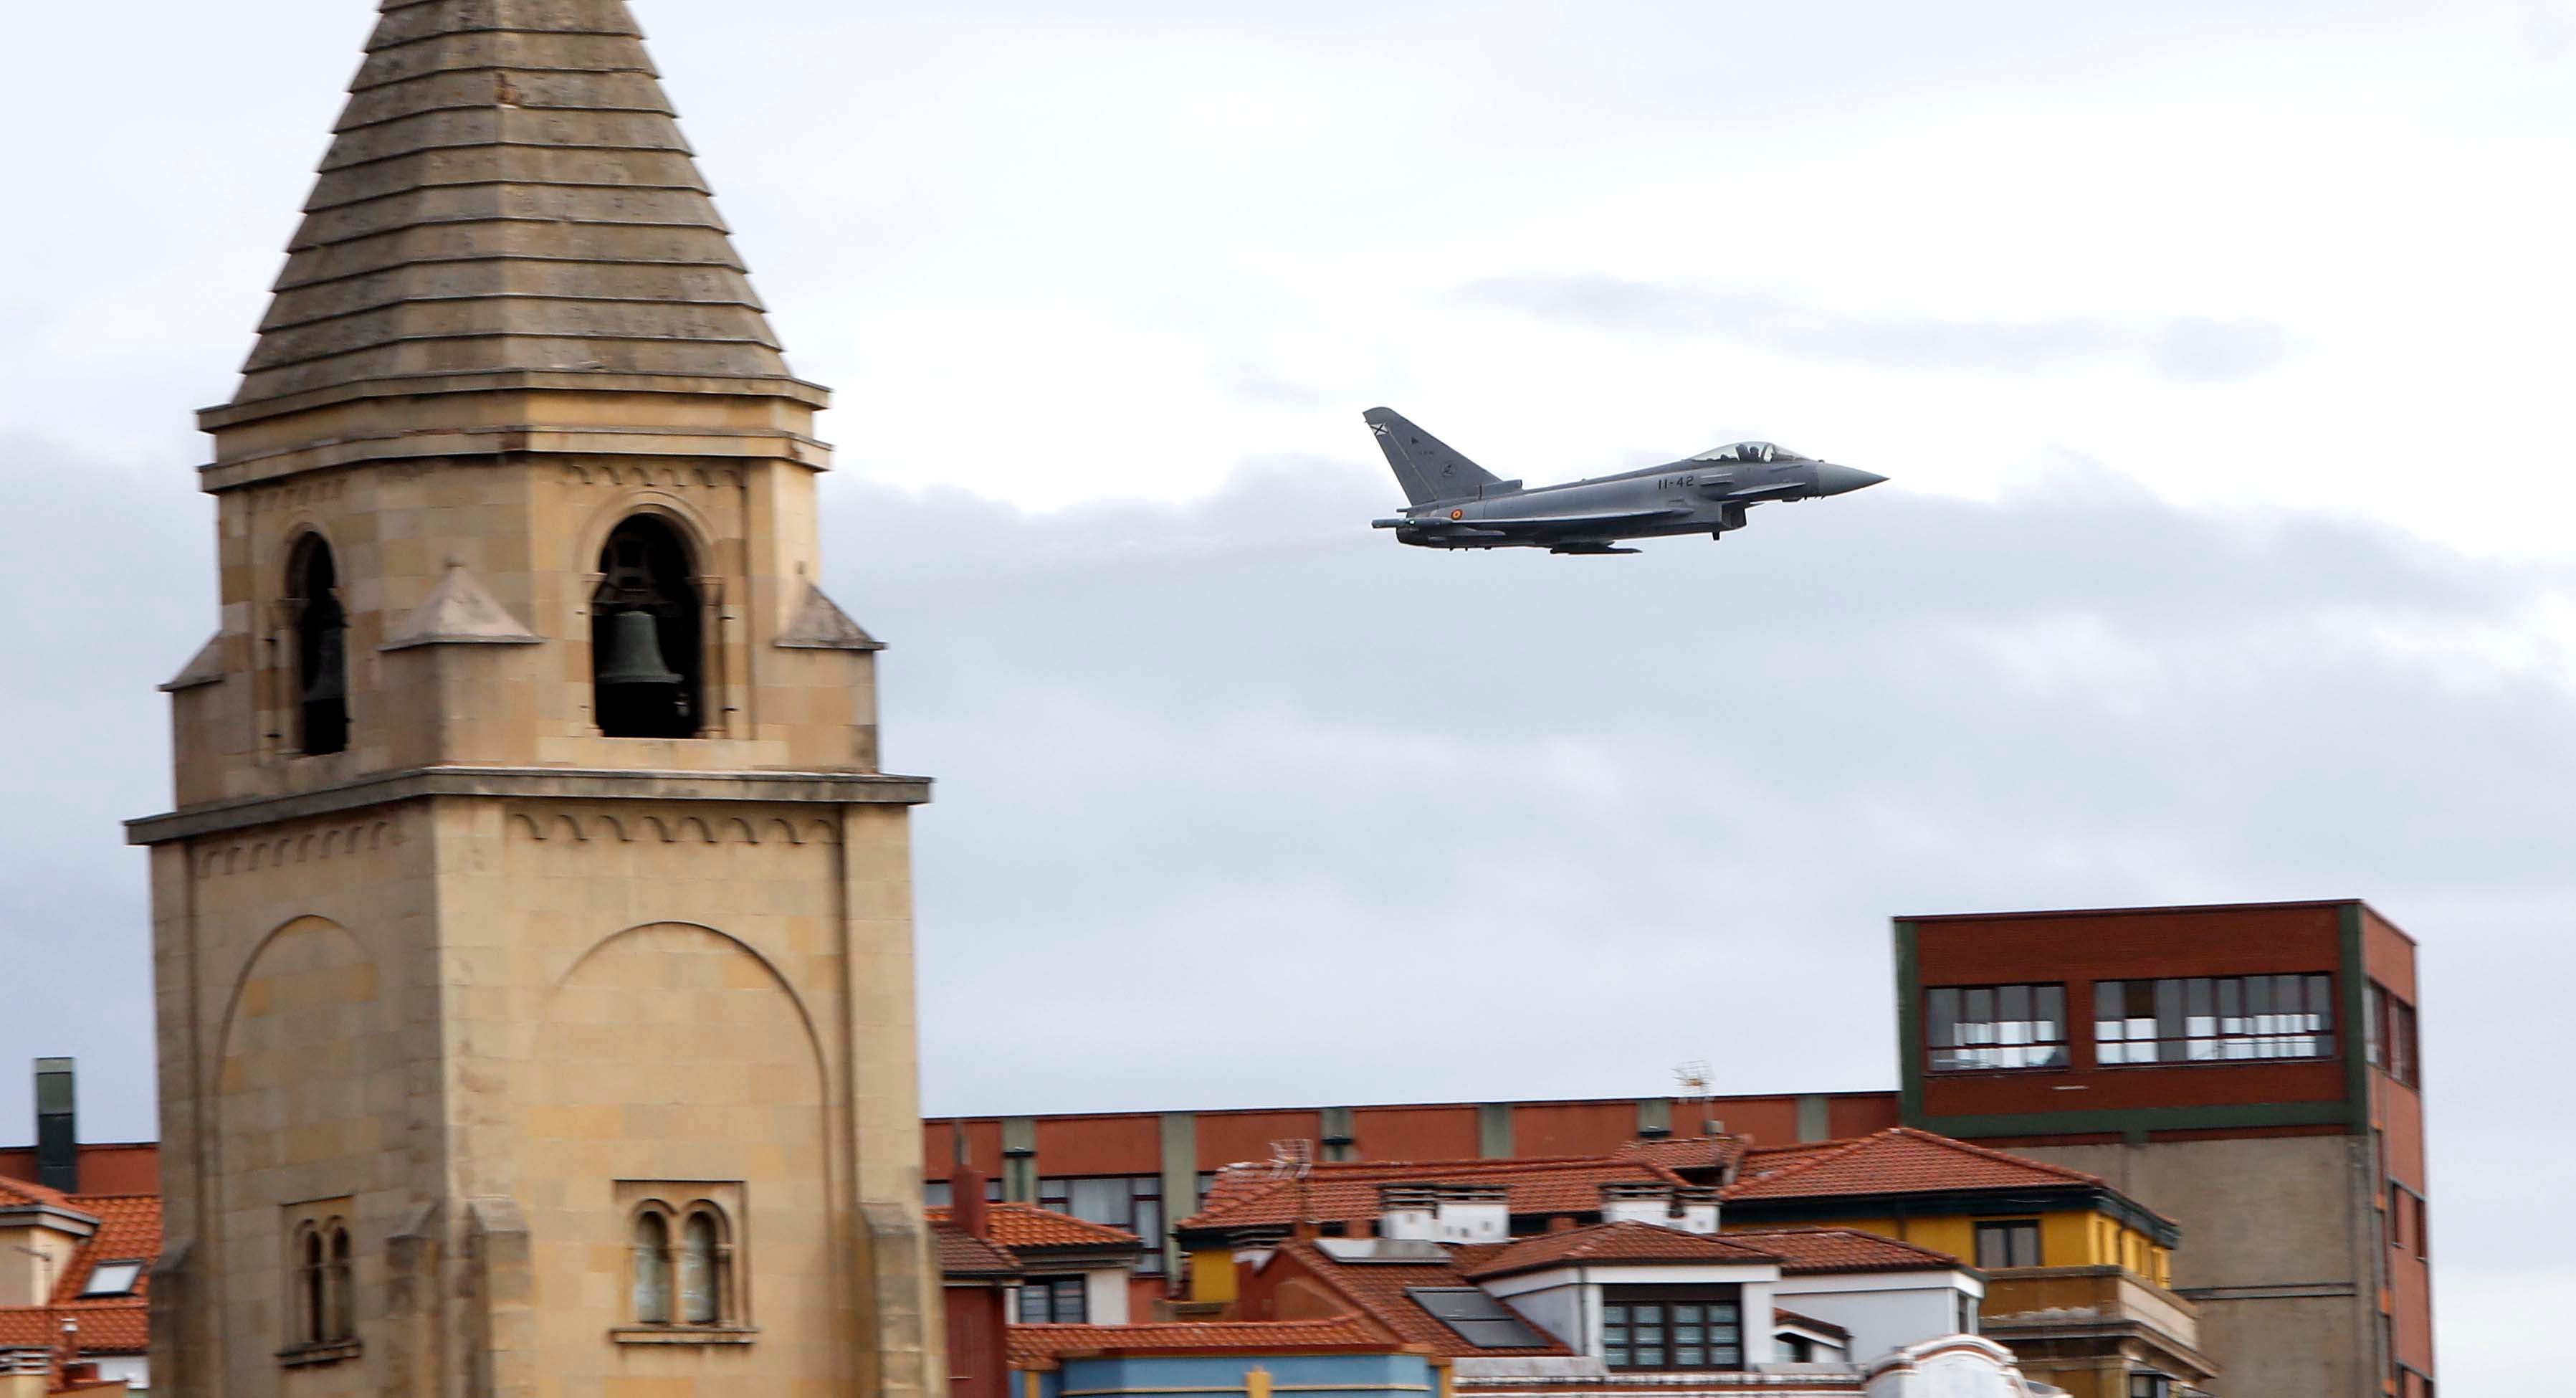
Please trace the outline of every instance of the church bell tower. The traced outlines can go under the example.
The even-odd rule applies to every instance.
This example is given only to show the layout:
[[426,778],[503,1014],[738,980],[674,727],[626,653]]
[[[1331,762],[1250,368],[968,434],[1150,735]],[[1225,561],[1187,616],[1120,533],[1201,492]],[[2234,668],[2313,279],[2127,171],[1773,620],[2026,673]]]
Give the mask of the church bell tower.
[[648,1398],[747,1393],[938,1398],[944,1391],[936,1276],[922,1230],[908,817],[929,783],[878,771],[874,640],[819,589],[815,488],[830,454],[814,433],[826,391],[791,376],[622,0],[386,0],[235,397],[199,417],[215,446],[200,483],[218,504],[220,627],[173,681],[176,809],[129,827],[151,854],[167,1250],[152,1282],[154,1390],[175,1397]]

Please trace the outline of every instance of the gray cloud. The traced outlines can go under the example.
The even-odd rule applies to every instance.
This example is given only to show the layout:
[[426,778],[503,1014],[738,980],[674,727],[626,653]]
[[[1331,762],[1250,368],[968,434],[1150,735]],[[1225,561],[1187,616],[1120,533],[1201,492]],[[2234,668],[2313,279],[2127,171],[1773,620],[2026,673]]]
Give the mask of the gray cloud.
[[1772,351],[1887,368],[2023,374],[2101,363],[2126,363],[2178,381],[2231,381],[2266,372],[2289,357],[2289,337],[2280,326],[2260,320],[2187,317],[2142,321],[2073,316],[2021,322],[1875,317],[1849,314],[1755,290],[1639,282],[1600,274],[1481,279],[1460,289],[1460,300],[1601,330],[1676,336],[1717,336]]

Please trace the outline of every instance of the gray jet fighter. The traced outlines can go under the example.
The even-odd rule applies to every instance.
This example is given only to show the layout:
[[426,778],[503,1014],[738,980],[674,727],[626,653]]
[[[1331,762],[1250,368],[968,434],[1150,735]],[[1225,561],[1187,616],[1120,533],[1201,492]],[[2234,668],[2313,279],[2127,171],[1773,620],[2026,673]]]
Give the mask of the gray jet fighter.
[[1624,554],[1638,551],[1616,546],[1621,540],[1703,533],[1715,538],[1745,525],[1748,508],[1760,503],[1838,495],[1882,482],[1885,476],[1806,457],[1768,442],[1739,442],[1678,461],[1615,475],[1526,490],[1520,480],[1502,481],[1390,409],[1379,407],[1364,414],[1410,502],[1400,517],[1374,520],[1374,527],[1396,530],[1399,543],[1436,548],[1544,547],[1557,554]]

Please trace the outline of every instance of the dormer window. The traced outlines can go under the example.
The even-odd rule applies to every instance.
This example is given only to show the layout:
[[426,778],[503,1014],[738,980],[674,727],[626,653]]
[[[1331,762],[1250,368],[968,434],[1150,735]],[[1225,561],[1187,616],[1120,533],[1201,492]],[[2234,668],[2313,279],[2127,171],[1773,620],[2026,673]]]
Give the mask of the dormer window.
[[317,534],[307,534],[295,547],[288,570],[287,597],[293,619],[292,666],[298,749],[307,756],[343,752],[348,744],[349,721],[346,649],[347,616],[339,597],[335,560],[327,543]]
[[695,738],[704,725],[700,599],[687,547],[675,528],[658,516],[643,514],[626,519],[609,535],[598,564],[601,580],[591,600],[594,710],[601,733],[608,737]]

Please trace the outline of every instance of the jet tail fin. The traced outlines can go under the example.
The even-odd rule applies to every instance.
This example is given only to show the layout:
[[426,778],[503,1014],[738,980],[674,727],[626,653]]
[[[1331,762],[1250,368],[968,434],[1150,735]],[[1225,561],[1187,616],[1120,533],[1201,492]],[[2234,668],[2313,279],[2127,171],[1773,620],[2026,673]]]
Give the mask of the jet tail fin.
[[1499,483],[1496,477],[1391,409],[1380,407],[1364,412],[1364,419],[1371,427],[1410,504],[1418,506],[1435,501],[1476,496],[1483,487]]

